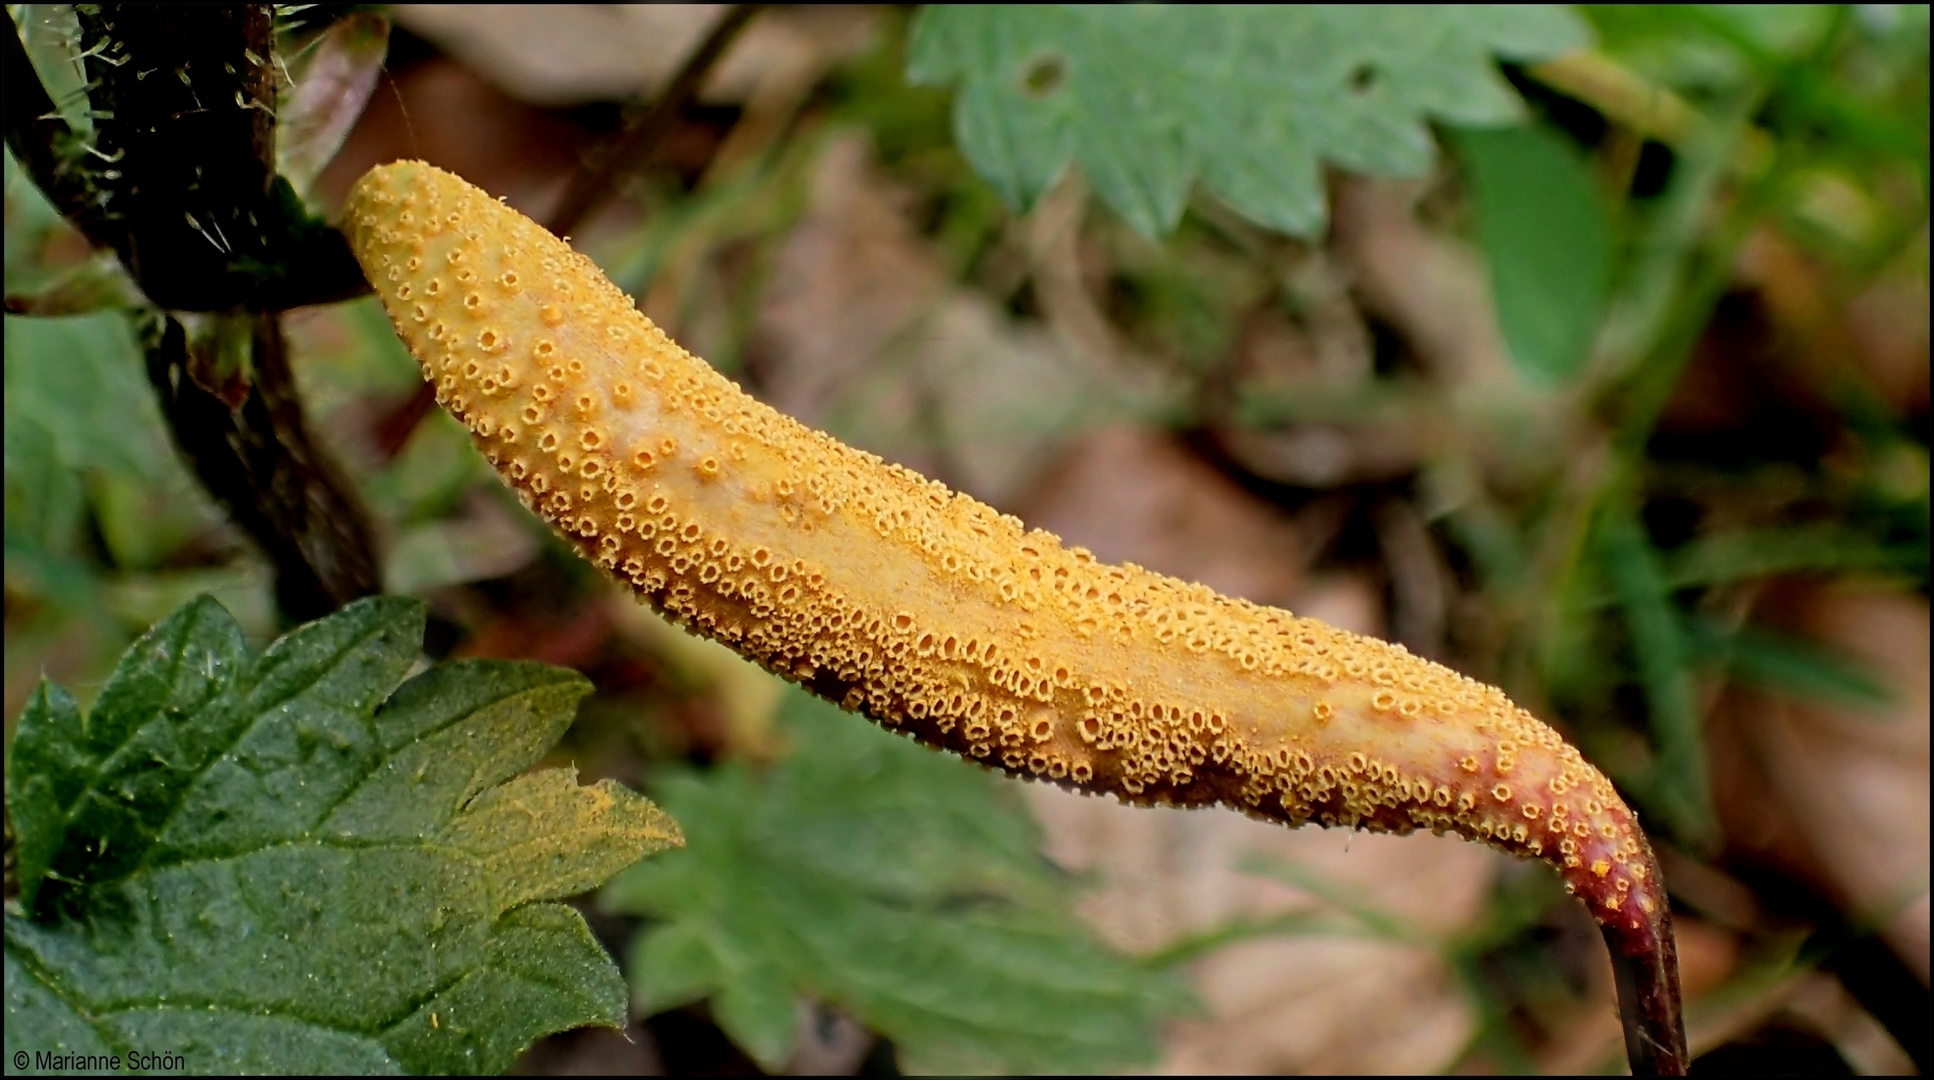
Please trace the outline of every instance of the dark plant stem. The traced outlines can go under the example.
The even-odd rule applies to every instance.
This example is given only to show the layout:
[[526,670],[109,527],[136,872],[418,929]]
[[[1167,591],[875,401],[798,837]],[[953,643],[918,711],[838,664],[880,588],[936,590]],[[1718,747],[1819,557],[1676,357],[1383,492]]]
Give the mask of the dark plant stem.
[[97,142],[86,175],[88,184],[118,227],[114,245],[135,281],[158,308],[183,311],[276,310],[349,298],[368,289],[341,233],[307,219],[298,201],[275,184],[276,71],[272,12],[268,6],[130,5],[77,6]]
[[[381,589],[368,515],[309,432],[289,368],[279,315],[287,307],[338,300],[368,289],[341,233],[312,221],[275,173],[276,78],[273,15],[270,6],[89,5],[76,8],[95,130],[93,148],[81,148],[30,65],[17,29],[5,46],[5,136],[18,159],[54,204],[96,245],[114,251],[155,309],[142,308],[147,369],[174,441],[203,484],[272,561],[281,613],[290,623],[312,619]],[[173,311],[216,312],[196,344]],[[247,363],[225,366],[220,343],[232,339]],[[224,375],[224,400],[198,383],[212,371]]]
[[1664,919],[1664,929],[1653,948],[1637,953],[1629,951],[1619,932],[1610,926],[1600,926],[1610,952],[1618,999],[1618,1011],[1632,1075],[1686,1075],[1690,1062],[1682,1017],[1676,946],[1668,915]]
[[240,406],[232,408],[196,382],[189,371],[193,359],[186,329],[174,316],[162,315],[145,342],[148,374],[177,444],[207,488],[274,563],[276,600],[286,620],[294,624],[320,617],[355,599],[381,592],[366,512],[311,438],[289,369],[279,317],[265,312],[216,317],[248,322],[235,330],[249,333],[254,386]]
[[416,429],[436,407],[434,389],[428,382],[417,385],[401,403],[383,413],[375,425],[374,439],[376,452],[381,461],[390,462],[400,455]]

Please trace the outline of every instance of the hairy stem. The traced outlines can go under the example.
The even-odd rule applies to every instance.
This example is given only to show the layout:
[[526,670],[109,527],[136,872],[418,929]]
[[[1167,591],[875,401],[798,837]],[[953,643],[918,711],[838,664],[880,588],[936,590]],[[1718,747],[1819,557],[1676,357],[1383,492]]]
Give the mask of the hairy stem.
[[234,408],[193,379],[191,347],[183,324],[171,315],[150,324],[146,346],[147,371],[177,445],[203,483],[273,563],[277,604],[287,622],[298,623],[321,617],[355,599],[381,592],[366,511],[312,438],[287,363],[279,316],[267,313],[215,317],[239,324],[216,330],[247,334],[254,377],[252,391]]
[[[316,618],[351,600],[380,591],[371,529],[361,504],[310,435],[288,366],[280,322],[274,311],[356,295],[368,287],[340,232],[299,220],[300,206],[279,195],[274,181],[276,84],[272,11],[267,5],[197,8],[154,5],[90,5],[77,8],[97,142],[85,159],[74,155],[73,132],[56,114],[16,32],[6,44],[7,142],[51,201],[95,244],[115,251],[149,302],[163,309],[212,312],[204,345],[235,335],[249,363],[238,369],[197,356],[179,319],[163,312],[143,312],[147,368],[175,442],[205,487],[271,558],[282,615],[292,622]],[[220,397],[197,383],[212,369],[225,373]]]

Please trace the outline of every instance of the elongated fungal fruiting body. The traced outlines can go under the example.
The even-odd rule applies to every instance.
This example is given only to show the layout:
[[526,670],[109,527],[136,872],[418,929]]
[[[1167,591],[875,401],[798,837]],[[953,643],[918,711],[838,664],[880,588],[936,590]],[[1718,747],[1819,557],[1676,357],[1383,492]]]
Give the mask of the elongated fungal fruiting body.
[[822,696],[926,743],[1007,771],[1144,804],[1225,805],[1268,819],[1396,832],[1445,831],[1554,864],[1626,956],[1653,958],[1677,998],[1666,896],[1652,850],[1610,782],[1554,731],[1493,689],[1389,644],[1128,565],[1112,566],[964,495],[806,427],[757,401],[664,335],[593,264],[533,222],[449,173],[408,161],[371,170],[350,194],[344,224],[366,273],[444,407],[470,427],[481,450],[526,503],[573,540],[583,553],[671,618]]

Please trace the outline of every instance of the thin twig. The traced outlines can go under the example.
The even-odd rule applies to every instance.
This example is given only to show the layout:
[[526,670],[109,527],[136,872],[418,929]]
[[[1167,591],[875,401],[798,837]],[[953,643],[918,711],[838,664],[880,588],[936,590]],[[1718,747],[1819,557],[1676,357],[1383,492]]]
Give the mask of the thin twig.
[[739,4],[729,9],[692,53],[652,106],[637,117],[610,147],[596,156],[596,162],[580,169],[571,182],[560,205],[546,226],[555,235],[566,236],[611,194],[618,176],[645,163],[661,146],[672,125],[694,98],[710,72],[742,29],[767,5]]

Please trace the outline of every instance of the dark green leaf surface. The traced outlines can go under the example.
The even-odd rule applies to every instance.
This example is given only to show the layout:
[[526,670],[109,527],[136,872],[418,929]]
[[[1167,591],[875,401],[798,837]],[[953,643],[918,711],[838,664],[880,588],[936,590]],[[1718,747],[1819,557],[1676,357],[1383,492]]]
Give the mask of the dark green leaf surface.
[[424,619],[420,603],[392,598],[368,599],[294,631],[252,658],[228,612],[204,597],[157,625],[128,651],[85,719],[65,691],[43,682],[25,711],[7,761],[7,803],[16,831],[23,915],[6,915],[7,1053],[167,1050],[183,1055],[190,1071],[499,1072],[539,1035],[585,1024],[623,1022],[623,981],[576,911],[553,901],[596,885],[644,854],[679,842],[675,825],[650,803],[610,783],[581,787],[570,769],[515,776],[563,733],[588,685],[576,673],[529,663],[467,662],[431,669],[388,694],[415,661]]
[[1304,236],[1318,235],[1326,219],[1322,167],[1326,164],[1368,174],[1419,175],[1433,157],[1427,118],[1479,126],[1518,119],[1521,104],[1495,69],[1493,56],[1527,60],[1549,57],[1587,43],[1585,25],[1561,7],[1160,6],[1108,7],[998,5],[925,7],[914,25],[908,73],[916,83],[961,83],[955,105],[956,138],[970,162],[1013,206],[1028,207],[1075,161],[1100,197],[1145,235],[1160,235],[1175,226],[1194,180],[1261,224]]
[[1568,383],[1583,370],[1605,309],[1612,268],[1612,231],[1604,199],[1582,155],[1556,132],[1537,125],[1488,129],[1456,128],[1452,141],[1469,180],[1479,240],[1487,258],[1500,331],[1518,368],[1548,386]]
[[639,936],[628,965],[636,1006],[648,1013],[709,998],[713,1016],[738,1043],[769,1069],[784,1066],[793,1043],[797,996],[808,995],[843,1007],[895,1041],[902,1066],[912,1071],[1094,1071],[1153,1058],[1160,1021],[1186,1000],[1173,982],[1097,944],[1070,914],[1068,889],[1039,858],[1033,824],[991,774],[884,733],[825,704],[796,693],[785,710],[795,754],[762,777],[738,766],[669,780],[659,794],[691,837],[688,849],[632,867],[606,890],[607,906],[664,920]]

